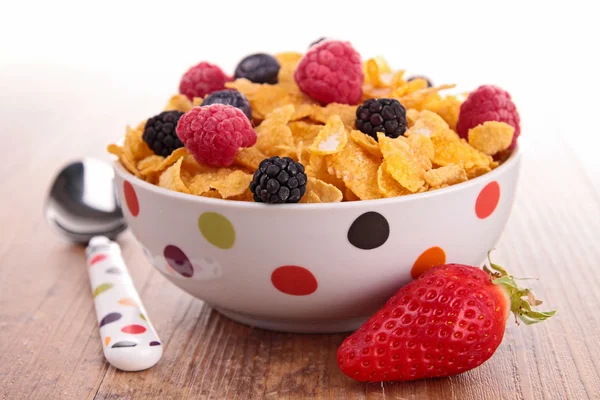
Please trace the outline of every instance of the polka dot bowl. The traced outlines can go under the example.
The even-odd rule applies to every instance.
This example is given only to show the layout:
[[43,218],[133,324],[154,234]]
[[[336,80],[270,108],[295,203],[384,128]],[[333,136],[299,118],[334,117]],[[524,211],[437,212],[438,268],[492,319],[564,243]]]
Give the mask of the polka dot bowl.
[[400,287],[431,266],[446,262],[480,265],[497,242],[508,220],[514,200],[520,165],[520,153],[516,151],[505,163],[493,171],[470,181],[440,190],[390,199],[324,204],[271,205],[206,198],[170,191],[137,179],[115,162],[115,183],[127,223],[153,266],[170,281],[190,294],[207,302],[223,315],[241,323],[272,330],[295,332],[341,332],[355,329],[379,308]]

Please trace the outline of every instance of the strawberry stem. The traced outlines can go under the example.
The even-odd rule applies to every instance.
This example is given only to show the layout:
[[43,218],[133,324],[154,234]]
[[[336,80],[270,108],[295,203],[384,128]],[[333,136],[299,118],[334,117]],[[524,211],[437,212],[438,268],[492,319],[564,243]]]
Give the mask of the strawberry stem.
[[515,316],[517,324],[519,324],[519,319],[527,325],[529,325],[543,321],[549,318],[555,314],[557,310],[543,312],[532,310],[532,307],[542,304],[541,300],[535,298],[535,297],[529,288],[520,288],[515,281],[515,278],[511,275],[502,267],[497,264],[494,264],[491,260],[490,254],[492,250],[488,252],[489,267],[485,265],[483,267],[484,271],[488,273],[492,282],[497,285],[502,285],[507,291],[509,295],[511,311]]

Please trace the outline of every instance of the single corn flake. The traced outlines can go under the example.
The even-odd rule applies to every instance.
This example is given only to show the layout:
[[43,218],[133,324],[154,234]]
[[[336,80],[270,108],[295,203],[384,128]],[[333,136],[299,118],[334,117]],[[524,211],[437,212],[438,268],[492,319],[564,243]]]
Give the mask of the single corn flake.
[[415,112],[409,113],[413,119],[411,126],[404,134],[408,137],[415,134],[419,134],[427,136],[435,135],[443,131],[450,130],[448,125],[439,115],[427,110],[415,113]]
[[192,102],[192,106],[194,107],[198,106],[202,106],[201,105],[204,99],[201,97],[194,97]]
[[183,181],[181,177],[181,167],[183,160],[183,156],[174,164],[164,171],[161,175],[159,179],[158,185],[161,187],[180,192],[186,193],[190,194],[190,191]]
[[360,201],[360,199],[353,191],[348,188],[345,189],[344,194],[343,200],[346,201]]
[[428,97],[442,90],[454,88],[455,87],[454,83],[449,85],[441,85],[437,87],[423,88],[422,89],[400,95],[395,92],[392,97],[396,97],[405,108],[413,108],[422,109],[422,104],[427,101]]
[[126,130],[126,134],[124,144],[125,151],[130,153],[133,161],[137,163],[141,160],[154,154],[154,153],[149,147],[146,142],[144,142],[142,138],[145,125],[145,121],[140,124],[134,129],[128,126]]
[[423,176],[425,171],[420,159],[415,156],[406,138],[401,136],[395,139],[391,139],[382,133],[378,133],[378,140],[386,166],[387,171],[391,174],[393,178],[405,188],[414,193],[423,186],[424,182]]
[[242,195],[248,189],[253,176],[250,174],[240,170],[236,170],[211,183],[210,187],[216,190],[225,199]]
[[349,141],[342,151],[331,156],[330,164],[328,169],[331,174],[335,174],[338,178],[342,179],[346,186],[349,188],[362,200],[376,199],[383,197],[377,184],[377,171],[381,162],[373,157],[364,149],[352,141]]
[[188,98],[188,97],[182,94],[176,94],[171,97],[168,102],[163,111],[174,111],[174,110],[182,112],[188,112],[192,107],[192,102]]
[[393,75],[392,71],[390,67],[383,57],[378,56],[374,58],[368,59],[364,64],[364,68],[365,82],[371,85],[375,88],[385,88],[390,86],[392,81]]
[[485,174],[492,171],[491,167],[487,166],[476,166],[466,171],[468,172],[467,173],[468,179],[473,179],[477,177]]
[[306,188],[307,192],[313,192],[319,197],[320,201],[324,203],[329,202],[341,202],[343,198],[342,192],[335,186],[313,177],[309,177],[307,182],[307,186]]
[[312,119],[319,122],[325,123],[334,115],[339,116],[347,129],[355,129],[356,113],[358,106],[336,103],[331,103],[324,107],[313,106],[313,112],[311,116]]
[[292,52],[286,52],[280,53],[274,55],[280,65],[280,69],[278,75],[278,83],[283,86],[290,85],[296,85],[294,77],[294,73],[297,65],[302,57],[302,53]]
[[388,171],[387,168],[386,162],[383,162],[379,167],[377,175],[377,183],[381,192],[387,197],[394,197],[411,194],[409,190],[405,188],[396,181]]
[[435,150],[435,155],[432,163],[438,166],[445,166],[451,164],[456,164],[461,166],[469,173],[472,169],[489,168],[492,158],[472,147],[463,139],[457,138],[456,133],[450,130],[447,131],[453,134],[439,134],[431,137]]
[[268,158],[255,146],[251,146],[253,147],[240,148],[234,160],[234,165],[248,169],[253,171],[257,169],[260,163],[263,159]]
[[295,109],[292,104],[276,109],[268,115],[262,123],[256,128],[257,138],[256,148],[268,157],[278,155],[274,148],[279,145],[287,146],[293,148],[294,142],[291,130],[287,125]]
[[120,162],[124,166],[126,170],[138,177],[142,177],[137,169],[136,163],[132,156],[130,152],[126,151],[124,147],[119,146],[115,144],[110,144],[107,148],[108,152],[118,157]]
[[204,197],[220,199],[224,199],[223,198],[220,193],[216,190],[209,190],[200,194],[200,196]]
[[382,159],[382,154],[379,145],[375,139],[368,135],[358,130],[350,130],[350,139],[367,151],[374,157],[377,159]]
[[319,133],[313,142],[310,148],[311,153],[317,155],[325,155],[338,153],[344,148],[348,141],[348,135],[340,117],[334,114],[321,129]]
[[302,121],[296,121],[288,123],[288,126],[291,130],[296,145],[301,142],[312,143],[320,131],[323,125],[312,124]]
[[313,191],[308,191],[307,189],[307,191],[304,196],[303,196],[299,202],[300,203],[321,203],[321,201],[318,195]]
[[416,134],[409,136],[406,140],[410,147],[413,154],[420,165],[426,171],[432,168],[432,161],[435,154],[433,142],[430,139],[430,138],[424,135]]
[[439,188],[445,185],[449,186],[463,182],[469,179],[468,178],[466,172],[462,166],[455,164],[448,164],[448,165],[435,169],[430,170],[426,172],[424,177],[427,184],[432,188]]
[[492,121],[488,121],[473,128],[468,131],[468,140],[469,144],[478,150],[488,155],[494,155],[506,149],[511,145],[514,133],[514,128],[510,125],[503,122]]
[[165,158],[160,156],[154,155],[147,158],[143,160],[138,163],[138,168],[142,176],[147,176],[164,171],[167,168],[176,162],[180,158],[185,156],[189,154],[187,150],[183,147],[176,149],[169,155]]
[[450,95],[442,97],[437,93],[430,96],[420,105],[422,109],[432,111],[442,117],[452,130],[456,130],[456,126],[458,119],[461,103],[462,105],[462,100],[455,96]]
[[334,173],[329,171],[329,167],[331,162],[332,156],[328,155],[311,154],[310,156],[308,165],[305,164],[307,176],[316,178],[335,186],[343,192],[346,186],[343,180]]

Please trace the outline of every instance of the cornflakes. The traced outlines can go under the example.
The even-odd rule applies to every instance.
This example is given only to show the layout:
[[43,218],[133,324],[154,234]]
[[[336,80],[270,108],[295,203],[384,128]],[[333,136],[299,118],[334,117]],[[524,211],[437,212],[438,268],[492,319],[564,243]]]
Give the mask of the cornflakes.
[[319,122],[326,123],[332,116],[336,115],[340,117],[343,123],[347,129],[354,129],[355,125],[356,117],[356,113],[358,106],[353,106],[344,104],[334,103],[330,103],[325,107],[313,106],[313,112],[311,118]]
[[192,103],[185,95],[181,94],[176,94],[170,98],[167,104],[164,109],[164,111],[170,111],[174,110],[182,112],[188,112],[192,107]]
[[431,137],[435,150],[435,155],[433,161],[434,164],[441,167],[451,164],[456,164],[461,166],[468,172],[473,169],[489,168],[492,158],[472,147],[464,140],[449,134],[432,135]]
[[503,122],[489,121],[468,130],[468,141],[471,146],[480,151],[488,155],[494,155],[506,149],[511,145],[515,129],[510,125]]
[[183,181],[181,177],[181,166],[184,159],[180,157],[178,161],[163,172],[159,179],[158,186],[176,191],[190,194],[190,191]]
[[421,164],[421,160],[415,156],[407,140],[403,137],[392,139],[378,132],[378,139],[383,156],[387,166],[387,170],[396,181],[405,188],[414,193],[425,183],[423,177],[425,170]]
[[331,156],[330,164],[328,168],[331,174],[335,174],[338,178],[342,179],[346,186],[362,200],[376,199],[383,197],[377,185],[377,171],[380,165],[380,161],[371,156],[368,152],[354,142],[349,141],[342,151]]
[[383,157],[382,153],[378,143],[371,136],[367,135],[360,131],[356,130],[352,130],[350,133],[350,139],[367,151],[374,157],[377,159],[381,159]]
[[286,146],[290,148],[294,147],[294,142],[291,130],[287,125],[295,110],[294,105],[287,105],[273,110],[260,125],[256,128],[257,138],[256,148],[268,157],[278,155],[274,148],[276,146]]
[[306,188],[307,192],[312,192],[316,194],[319,198],[321,202],[341,202],[343,197],[342,192],[336,187],[321,180],[309,176]]
[[342,150],[348,141],[348,135],[340,117],[336,115],[333,115],[322,128],[310,148],[311,153],[317,155],[325,155],[338,153]]
[[463,167],[455,164],[449,164],[445,166],[425,172],[424,178],[427,184],[432,188],[439,188],[445,185],[452,185],[466,181],[468,178],[466,172]]
[[393,197],[407,195],[412,193],[410,191],[399,184],[391,175],[388,171],[387,166],[385,160],[379,167],[377,175],[377,183],[381,192],[383,193],[385,197]]

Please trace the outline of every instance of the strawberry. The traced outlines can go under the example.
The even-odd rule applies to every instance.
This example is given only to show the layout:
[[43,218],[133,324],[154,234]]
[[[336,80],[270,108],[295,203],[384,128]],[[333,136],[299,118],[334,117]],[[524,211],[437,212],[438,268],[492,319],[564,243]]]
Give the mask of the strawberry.
[[507,320],[510,312],[527,324],[538,322],[549,318],[554,312],[535,312],[530,307],[541,304],[528,289],[520,289],[513,278],[501,267],[490,262],[491,269],[457,264],[447,264],[433,268],[402,288],[374,315],[354,333],[344,340],[337,352],[338,365],[342,372],[357,381],[407,381],[425,378],[451,376],[470,370],[482,364],[492,356],[502,341]]

